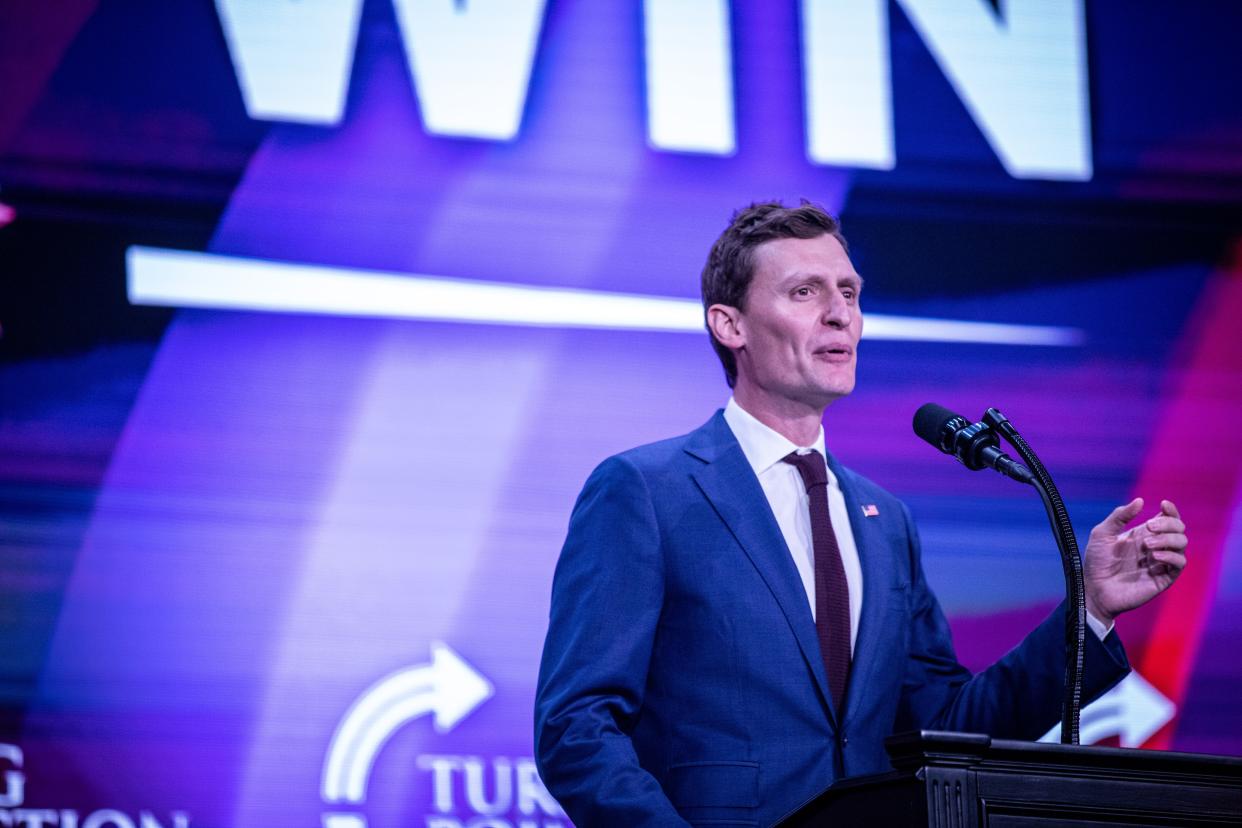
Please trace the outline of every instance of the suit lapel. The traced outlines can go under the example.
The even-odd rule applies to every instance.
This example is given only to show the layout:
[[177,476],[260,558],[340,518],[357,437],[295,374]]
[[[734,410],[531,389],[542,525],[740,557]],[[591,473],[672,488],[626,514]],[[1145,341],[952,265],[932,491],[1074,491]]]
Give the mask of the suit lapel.
[[795,637],[814,679],[821,700],[831,716],[835,716],[831,703],[826,674],[807,596],[793,560],[759,482],[722,415],[719,411],[707,424],[693,434],[685,450],[705,463],[691,474],[703,493],[754,565],[772,593]]
[[891,520],[891,516],[865,517],[856,490],[844,468],[829,454],[828,462],[841,487],[852,532],[860,561],[863,584],[862,611],[854,650],[846,708],[858,709],[849,703],[863,688],[876,686],[875,672],[880,666],[883,654],[878,646],[887,605],[890,600],[889,589],[892,582],[888,545],[884,537],[882,520]]

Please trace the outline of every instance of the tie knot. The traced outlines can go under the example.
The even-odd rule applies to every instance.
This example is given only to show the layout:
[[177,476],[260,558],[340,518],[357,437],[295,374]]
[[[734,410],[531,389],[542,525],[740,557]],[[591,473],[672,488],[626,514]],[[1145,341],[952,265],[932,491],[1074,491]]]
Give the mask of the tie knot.
[[828,480],[825,460],[818,451],[813,450],[804,454],[792,453],[783,458],[783,462],[793,465],[801,475],[805,487],[808,492],[815,486],[827,485]]

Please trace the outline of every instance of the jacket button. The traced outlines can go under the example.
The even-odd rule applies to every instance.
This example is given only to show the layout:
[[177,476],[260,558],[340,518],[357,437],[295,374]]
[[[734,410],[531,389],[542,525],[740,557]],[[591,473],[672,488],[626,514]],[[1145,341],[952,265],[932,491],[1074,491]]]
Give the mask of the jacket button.
[[846,735],[842,734],[840,739],[842,747],[848,746],[848,738]]

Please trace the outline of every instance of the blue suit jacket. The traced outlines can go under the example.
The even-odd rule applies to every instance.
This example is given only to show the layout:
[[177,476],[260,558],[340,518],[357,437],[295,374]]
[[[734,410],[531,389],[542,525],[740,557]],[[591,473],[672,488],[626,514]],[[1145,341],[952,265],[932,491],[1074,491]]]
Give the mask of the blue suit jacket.
[[[889,770],[882,738],[896,731],[919,727],[982,732],[1006,738],[1037,738],[1059,719],[1064,669],[1064,624],[1060,608],[998,663],[973,678],[956,660],[945,618],[923,575],[917,534],[906,506],[873,483],[828,459],[844,493],[863,570],[864,600],[844,713],[833,708],[807,596],[763,491],[720,411],[706,425],[684,437],[641,447],[606,460],[590,476],[576,504],[554,579],[550,620],[536,698],[536,754],[544,781],[578,826],[767,825],[841,777]],[[1128,668],[1115,634],[1103,643],[1089,634],[1085,690],[1089,698],[1117,682]],[[861,504],[876,504],[879,515],[864,518]]]

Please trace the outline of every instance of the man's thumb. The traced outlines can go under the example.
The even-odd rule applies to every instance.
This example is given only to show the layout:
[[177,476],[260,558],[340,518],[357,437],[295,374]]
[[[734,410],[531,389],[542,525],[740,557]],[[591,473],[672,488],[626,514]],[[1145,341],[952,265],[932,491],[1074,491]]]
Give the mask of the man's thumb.
[[1139,513],[1143,507],[1144,502],[1141,497],[1136,497],[1131,501],[1114,509],[1104,521],[1104,527],[1113,532],[1121,532]]

